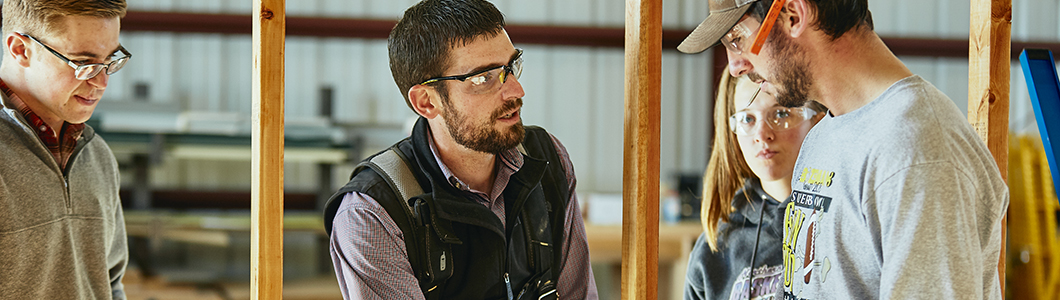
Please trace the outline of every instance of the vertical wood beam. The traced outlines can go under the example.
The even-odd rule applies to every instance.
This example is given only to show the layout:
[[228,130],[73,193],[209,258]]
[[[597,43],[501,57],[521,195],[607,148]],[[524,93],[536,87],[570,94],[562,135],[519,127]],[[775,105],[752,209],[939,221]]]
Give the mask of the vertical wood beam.
[[[968,117],[970,122],[984,141],[991,152],[1003,178],[1007,183],[1008,155],[1008,142],[1011,34],[1011,0],[971,0],[969,51],[969,82]],[[1004,296],[1005,278],[1005,260],[1006,254],[1005,243],[1007,236],[1007,211],[1002,221],[1002,242],[998,268],[1002,292]]]
[[625,39],[625,87],[624,148],[622,254],[622,299],[633,300],[657,299],[659,214],[661,62],[662,40],[662,0],[626,0]]
[[283,237],[284,86],[285,0],[253,0],[253,25],[252,34],[253,56],[252,87],[252,156],[251,251],[251,299],[282,299]]

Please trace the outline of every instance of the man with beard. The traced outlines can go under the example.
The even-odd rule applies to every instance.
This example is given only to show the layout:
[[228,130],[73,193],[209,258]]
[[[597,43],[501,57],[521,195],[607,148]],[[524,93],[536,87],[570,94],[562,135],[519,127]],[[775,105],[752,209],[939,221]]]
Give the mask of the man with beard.
[[539,127],[522,125],[520,110],[524,93],[518,78],[522,69],[522,50],[513,47],[505,30],[503,16],[491,3],[481,0],[424,0],[408,9],[389,35],[388,45],[392,74],[409,107],[420,116],[410,137],[363,161],[354,172],[351,181],[330,199],[325,212],[325,226],[330,235],[330,250],[340,288],[347,299],[597,299],[596,290],[589,261],[585,232],[575,193],[575,174],[565,148],[554,137]]
[[784,264],[783,299],[950,299],[960,297],[997,299],[1001,297],[997,267],[1001,243],[1001,219],[1008,205],[1008,190],[988,149],[951,100],[927,81],[915,75],[891,52],[873,30],[867,0],[709,0],[710,15],[677,49],[694,54],[721,42],[728,54],[728,70],[734,75],[748,75],[783,106],[798,106],[811,99],[824,104],[830,112],[806,137],[794,170],[791,200],[786,202],[782,251]]

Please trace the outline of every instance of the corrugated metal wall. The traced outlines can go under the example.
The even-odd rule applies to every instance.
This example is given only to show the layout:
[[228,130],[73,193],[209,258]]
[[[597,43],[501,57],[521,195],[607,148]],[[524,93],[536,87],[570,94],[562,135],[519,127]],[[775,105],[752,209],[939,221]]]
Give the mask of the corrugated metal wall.
[[[526,50],[525,72],[520,80],[526,91],[524,114],[525,123],[541,125],[558,137],[568,148],[579,175],[579,193],[620,193],[622,175],[623,49],[532,45],[515,45]],[[146,102],[196,115],[249,120],[251,87],[251,48],[249,35],[190,34],[127,32],[122,35],[122,43],[136,55],[124,71],[113,76],[105,101],[124,104],[134,98],[137,85],[149,87]],[[288,124],[327,124],[327,120],[317,116],[321,89],[330,88],[334,94],[334,122],[371,128],[396,128],[414,117],[394,84],[388,67],[385,40],[287,37],[286,110]],[[677,172],[700,173],[705,166],[711,116],[706,113],[712,99],[711,54],[687,55],[670,50],[663,53],[662,172],[664,182]],[[916,0],[870,1],[877,31],[883,36],[967,39],[969,2],[961,0],[920,1]],[[494,2],[512,24],[619,27],[624,25],[624,0],[504,0]],[[288,0],[288,15],[383,19],[396,19],[414,0]],[[249,176],[209,176],[229,169],[249,168],[249,162],[222,162],[182,161],[165,163],[153,180],[160,186],[249,186]],[[1060,25],[1056,0],[1013,0],[1013,40],[1057,40]],[[911,69],[944,90],[962,108],[967,106],[967,63],[965,59],[902,57]],[[145,0],[129,2],[130,10],[249,14],[252,2],[243,0]],[[664,28],[692,29],[708,14],[705,0],[665,0],[664,5]],[[1021,130],[1034,123],[1019,64],[1012,64],[1012,130]],[[318,184],[313,165],[289,163],[286,182],[289,187],[311,189]],[[120,124],[124,128],[166,128],[167,119],[145,118]],[[341,183],[349,170],[340,168],[334,177]],[[99,112],[107,116],[106,105]],[[376,143],[375,150],[387,144]]]

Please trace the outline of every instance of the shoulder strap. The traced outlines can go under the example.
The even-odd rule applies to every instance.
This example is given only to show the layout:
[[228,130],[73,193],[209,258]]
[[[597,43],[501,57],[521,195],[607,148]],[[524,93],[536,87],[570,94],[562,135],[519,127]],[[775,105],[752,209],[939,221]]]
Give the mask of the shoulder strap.
[[[394,190],[399,199],[406,200],[410,199],[415,196],[423,194],[423,190],[405,160],[395,148],[392,148],[363,163],[377,172]],[[403,206],[407,214],[411,215],[412,211],[407,201],[399,201],[404,204]]]
[[[452,260],[447,261],[446,253],[449,248],[431,235],[429,216],[431,212],[429,208],[430,200],[422,197],[423,190],[408,164],[405,156],[395,147],[383,152],[367,161],[360,163],[365,167],[371,168],[388,183],[397,197],[394,202],[381,199],[376,199],[397,224],[403,234],[409,262],[427,300],[440,299],[441,293],[435,289],[452,275]],[[433,264],[436,255],[440,264]],[[415,201],[415,206],[409,203]]]

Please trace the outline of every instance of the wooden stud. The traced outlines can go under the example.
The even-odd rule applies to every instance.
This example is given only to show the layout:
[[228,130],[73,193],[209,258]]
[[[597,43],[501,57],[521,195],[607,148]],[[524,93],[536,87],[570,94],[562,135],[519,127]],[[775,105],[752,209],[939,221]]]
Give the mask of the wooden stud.
[[[1007,181],[1008,165],[1008,142],[1011,34],[1011,0],[972,0],[970,15],[968,119],[989,148],[999,168],[1002,178]],[[1002,221],[1002,242],[998,268],[1002,292],[1004,296],[1007,219],[1007,211]]]
[[634,300],[657,299],[659,214],[660,128],[662,25],[662,0],[626,0],[625,65],[624,170],[623,178],[622,277],[621,299]]
[[254,20],[252,34],[253,60],[252,83],[252,178],[251,229],[251,299],[282,299],[283,237],[284,92],[285,0],[253,0]]

